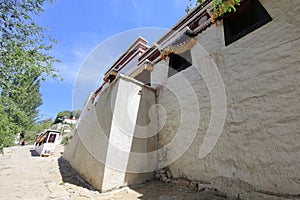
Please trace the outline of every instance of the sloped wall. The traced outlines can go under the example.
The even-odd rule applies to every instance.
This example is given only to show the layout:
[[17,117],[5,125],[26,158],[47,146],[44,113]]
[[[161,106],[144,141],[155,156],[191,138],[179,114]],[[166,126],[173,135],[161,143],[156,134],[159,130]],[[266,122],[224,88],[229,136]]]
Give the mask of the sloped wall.
[[[142,158],[139,160],[131,158],[131,153],[137,149],[145,153],[155,150],[156,146],[156,139],[147,139],[147,135],[153,132],[157,126],[156,122],[151,122],[148,113],[151,106],[155,104],[155,91],[152,89],[130,78],[124,76],[120,76],[107,88],[97,97],[93,103],[87,102],[86,110],[84,110],[79,123],[77,132],[69,144],[66,148],[63,156],[82,177],[100,191],[105,191],[129,184],[133,185],[153,178],[153,171],[148,171],[138,170],[146,164],[156,166],[156,158],[154,157],[148,159]],[[142,142],[135,142],[135,135],[141,135],[146,137]],[[127,173],[129,167],[136,169]]]
[[[180,149],[181,143],[176,147],[169,146],[164,153],[160,155],[161,166],[169,165],[174,177],[183,177],[208,183],[231,196],[247,197],[249,191],[261,191],[278,194],[299,194],[300,188],[300,128],[300,70],[299,66],[300,60],[299,54],[300,50],[299,3],[295,0],[286,3],[279,0],[262,0],[261,2],[274,20],[237,41],[225,47],[222,25],[209,28],[197,37],[197,41],[207,52],[194,48],[192,52],[193,66],[165,80],[164,88],[160,92],[158,103],[162,105],[167,112],[167,119],[159,136],[159,148],[161,149],[173,141],[177,134],[183,134],[183,141],[192,140],[188,149]],[[209,128],[209,124],[213,116],[212,94],[201,70],[213,71],[214,63],[223,79],[226,95],[225,99],[227,106],[224,128],[214,147],[207,156],[201,158],[199,151]],[[198,110],[193,110],[195,102],[187,103],[181,103],[180,96],[191,97],[187,94],[186,81],[189,82],[197,98]],[[196,122],[184,122],[183,112],[186,115],[200,114],[199,126],[196,132],[188,130]],[[152,80],[164,77],[155,66]],[[185,152],[178,158],[173,154],[177,151]],[[222,120],[215,120],[215,125],[219,126]],[[179,131],[181,123],[187,130]],[[168,65],[163,60],[160,65]],[[192,134],[196,134],[194,139]]]

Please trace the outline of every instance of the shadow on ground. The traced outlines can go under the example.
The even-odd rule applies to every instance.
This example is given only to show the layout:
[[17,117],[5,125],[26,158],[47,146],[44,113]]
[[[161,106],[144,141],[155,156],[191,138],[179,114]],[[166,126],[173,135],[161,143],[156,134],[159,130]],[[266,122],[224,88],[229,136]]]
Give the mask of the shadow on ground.
[[30,148],[30,152],[32,157],[36,157],[40,156],[35,150],[31,149]]
[[159,181],[153,181],[148,183],[147,183],[136,186],[130,188],[136,192],[140,193],[142,195],[137,199],[146,200],[160,199],[173,200],[177,199],[192,200],[223,200],[228,198],[217,196],[214,194],[203,191],[200,192],[184,187],[168,183],[163,183]]
[[[222,197],[206,192],[200,192],[193,190],[189,188],[178,186],[173,184],[163,183],[159,181],[152,181],[150,182],[130,187],[129,188],[134,191],[135,197],[131,196],[126,191],[124,194],[121,192],[116,192],[115,196],[116,195],[121,197],[115,199],[123,199],[123,197],[126,199],[155,200],[153,199],[175,200],[179,199],[190,200],[194,199],[201,200],[223,200],[227,198]],[[62,177],[63,182],[79,186],[93,191],[98,191],[94,187],[86,182],[71,166],[66,160],[61,157],[58,160],[59,169]],[[102,193],[104,198],[106,193]],[[136,197],[137,192],[139,195],[139,197]]]
[[[101,194],[104,199],[108,199],[105,197],[114,197],[113,199],[121,200],[122,199],[129,199],[152,200],[156,199],[171,200],[183,199],[186,200],[223,200],[227,198],[217,196],[214,194],[203,191],[199,192],[185,187],[179,186],[172,184],[165,183],[158,181],[151,181],[146,183],[135,186],[129,186],[130,191],[122,190],[118,191],[118,190],[106,193]],[[79,175],[71,166],[66,160],[61,157],[58,160],[59,169],[63,180],[63,182],[79,186],[85,188],[89,190],[96,191],[94,187],[89,184],[81,177]]]
[[85,181],[71,166],[66,160],[61,157],[59,159],[58,157],[58,162],[59,168],[62,178],[63,182],[68,183],[82,187],[93,191],[96,191],[96,189]]

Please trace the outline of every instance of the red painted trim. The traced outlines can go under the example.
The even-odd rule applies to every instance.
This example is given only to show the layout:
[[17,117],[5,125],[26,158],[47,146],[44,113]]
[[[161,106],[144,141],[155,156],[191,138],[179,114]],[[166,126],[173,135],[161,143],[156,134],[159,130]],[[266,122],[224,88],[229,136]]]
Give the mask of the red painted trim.
[[147,41],[141,38],[138,38],[125,52],[125,53],[121,55],[117,61],[106,71],[104,75],[108,75],[106,74],[113,69],[120,71],[119,66],[123,66],[122,68],[129,62],[135,57],[133,57],[129,60],[128,60],[133,54],[137,55],[138,53],[142,53],[149,48],[148,43]]

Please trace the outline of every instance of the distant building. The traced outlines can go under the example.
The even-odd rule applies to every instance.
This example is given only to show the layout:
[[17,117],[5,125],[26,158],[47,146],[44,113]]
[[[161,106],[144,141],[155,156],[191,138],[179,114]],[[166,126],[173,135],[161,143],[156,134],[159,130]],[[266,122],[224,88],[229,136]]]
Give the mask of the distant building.
[[76,124],[77,122],[77,118],[76,120],[74,116],[72,119],[66,118],[63,120],[63,124]]

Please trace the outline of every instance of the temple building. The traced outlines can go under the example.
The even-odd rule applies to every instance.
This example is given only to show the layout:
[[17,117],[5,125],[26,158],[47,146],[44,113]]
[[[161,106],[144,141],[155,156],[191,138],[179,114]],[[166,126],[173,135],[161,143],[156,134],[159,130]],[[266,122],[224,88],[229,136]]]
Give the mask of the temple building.
[[[105,74],[103,83],[87,100],[77,125],[76,132],[71,142],[67,147],[63,156],[82,177],[100,191],[106,191],[127,185],[134,185],[158,178],[166,182],[180,178],[200,183],[195,187],[211,187],[230,197],[245,199],[263,199],[267,196],[292,197],[300,194],[300,69],[300,3],[295,0],[286,1],[278,0],[228,0],[214,8],[213,0],[206,0],[191,11],[151,46],[146,39],[139,37],[109,69]],[[223,8],[227,5],[233,5],[237,11],[228,12]],[[159,170],[166,170],[169,174],[163,177],[159,174]]]

